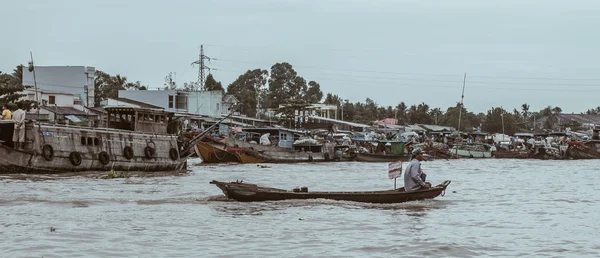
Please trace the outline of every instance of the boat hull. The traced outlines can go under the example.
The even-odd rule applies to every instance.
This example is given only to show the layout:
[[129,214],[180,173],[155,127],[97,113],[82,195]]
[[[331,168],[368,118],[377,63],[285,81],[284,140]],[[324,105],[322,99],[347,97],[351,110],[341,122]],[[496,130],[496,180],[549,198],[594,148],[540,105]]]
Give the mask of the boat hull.
[[533,155],[529,152],[519,151],[497,151],[493,153],[494,158],[495,158],[504,159],[502,158],[511,159],[527,159],[531,157]]
[[221,189],[228,198],[243,202],[278,201],[282,200],[303,199],[327,199],[341,201],[349,201],[371,203],[399,203],[427,199],[432,199],[443,194],[450,182],[449,180],[429,189],[410,192],[405,192],[403,188],[394,190],[380,191],[356,192],[297,192],[274,188],[262,187],[252,184],[233,182],[229,183],[212,180],[211,184],[214,184]]
[[358,153],[355,158],[356,161],[365,162],[388,162],[405,161],[409,161],[410,159],[410,155],[394,155],[380,154],[362,153]]
[[226,151],[225,147],[224,145],[220,146],[218,144],[211,142],[207,142],[199,141],[194,148],[197,155],[201,157],[204,163],[210,163],[233,162],[239,162],[238,157],[233,153]]
[[[43,124],[34,126],[30,123],[26,127],[26,144],[24,149],[18,150],[6,145],[0,145],[0,173],[38,173],[54,173],[100,171],[133,171],[138,172],[173,171],[186,169],[186,159],[180,157],[176,136],[170,135],[154,134],[112,129],[85,127],[76,127]],[[132,150],[126,156],[125,149]],[[152,153],[147,153],[148,149],[152,149]]]

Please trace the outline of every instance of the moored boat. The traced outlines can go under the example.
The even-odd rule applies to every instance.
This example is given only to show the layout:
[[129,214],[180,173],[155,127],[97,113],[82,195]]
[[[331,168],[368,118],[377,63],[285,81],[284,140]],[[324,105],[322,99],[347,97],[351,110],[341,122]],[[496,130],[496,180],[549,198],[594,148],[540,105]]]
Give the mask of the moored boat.
[[180,170],[186,168],[186,159],[181,157],[181,150],[177,135],[173,133],[175,129],[168,126],[172,120],[172,113],[161,110],[117,107],[118,108],[105,108],[107,115],[104,127],[96,127],[74,126],[27,122],[25,126],[25,143],[17,149],[12,147],[12,138],[13,130],[6,130],[12,126],[12,121],[3,121],[3,127],[2,134],[7,140],[0,144],[0,173],[51,173],[113,170],[118,171],[163,171]]
[[449,152],[458,156],[465,158],[488,158],[492,157],[492,153],[497,149],[493,146],[488,144],[480,143],[460,143],[454,145]]
[[400,154],[384,154],[362,153],[357,153],[355,159],[356,161],[367,162],[386,162],[405,161],[409,161],[411,157],[410,155]]
[[233,162],[238,162],[239,160],[235,153],[228,151],[226,145],[223,143],[219,143],[218,140],[214,139],[210,137],[206,137],[203,141],[198,141],[194,149],[197,155],[202,158],[204,163],[210,163]]
[[399,203],[427,199],[432,199],[440,195],[442,195],[451,181],[447,180],[440,184],[429,189],[410,192],[405,192],[404,188],[394,189],[396,190],[372,191],[342,192],[311,192],[305,187],[292,190],[291,191],[282,189],[266,187],[240,182],[222,182],[214,180],[209,183],[217,185],[229,199],[246,202],[272,201],[298,199],[328,199],[342,201],[349,201],[371,203]]

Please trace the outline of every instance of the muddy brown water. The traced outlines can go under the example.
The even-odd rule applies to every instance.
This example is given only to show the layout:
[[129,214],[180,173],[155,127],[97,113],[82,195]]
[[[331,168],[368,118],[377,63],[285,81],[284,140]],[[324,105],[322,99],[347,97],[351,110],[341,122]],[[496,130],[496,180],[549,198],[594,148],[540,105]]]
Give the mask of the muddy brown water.
[[0,175],[0,257],[360,257],[479,257],[483,256],[570,257],[600,257],[600,222],[600,161],[481,160],[440,160],[423,163],[429,181],[436,184],[448,179],[453,180],[444,196],[433,200],[396,204],[368,204],[322,200],[302,200],[256,203],[241,203],[227,200],[218,188],[208,183],[212,180],[231,181],[239,180],[287,189],[303,185],[314,191],[384,190],[393,187],[393,181],[387,178],[386,163],[372,163],[268,164],[266,169],[252,165],[225,164],[210,166],[192,166],[189,173],[165,173],[147,176],[134,175],[128,178],[102,179],[103,173],[92,173],[84,175]]

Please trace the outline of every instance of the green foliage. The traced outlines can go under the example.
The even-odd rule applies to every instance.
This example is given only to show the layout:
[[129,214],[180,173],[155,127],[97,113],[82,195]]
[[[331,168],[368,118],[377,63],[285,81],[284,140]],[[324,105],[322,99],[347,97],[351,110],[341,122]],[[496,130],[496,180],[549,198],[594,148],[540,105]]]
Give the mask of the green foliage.
[[340,106],[342,102],[342,99],[337,95],[335,95],[331,93],[327,93],[326,96],[326,97],[323,103],[329,105],[335,105]]
[[109,98],[118,98],[118,90],[146,90],[148,86],[143,86],[139,80],[134,83],[128,81],[127,77],[117,74],[116,76],[112,76],[99,70],[97,70],[95,74],[94,85],[95,93],[94,97],[95,97],[94,101],[96,106],[100,105],[100,102]]
[[597,107],[593,109],[589,109],[584,113],[591,115],[600,115],[600,106]]
[[107,179],[124,178],[129,178],[129,176],[127,174],[118,172],[113,170],[110,170],[107,174],[106,176],[102,177],[102,179]]
[[210,91],[214,91],[218,90],[225,91],[223,87],[221,82],[217,82],[214,78],[212,74],[209,74],[206,79],[205,84],[205,90]]
[[232,83],[227,88],[227,94],[230,94],[236,97],[241,103],[241,112],[249,116],[256,116],[258,103],[261,99],[261,105],[268,100],[263,95],[265,85],[267,81],[268,74],[267,70],[256,69],[254,70],[249,70],[245,73],[241,75]]
[[306,80],[302,77],[297,75],[297,73],[289,63],[283,62],[285,63],[277,63],[271,67],[271,73],[268,81],[269,85],[268,89],[265,93],[268,100],[267,107],[276,108],[281,104],[298,103],[319,103],[323,97],[323,94],[318,83],[314,81],[310,81],[307,86]]
[[13,110],[17,109],[18,107],[22,108],[27,111],[33,108],[37,105],[36,101],[28,100],[19,100],[27,95],[20,93],[30,86],[25,87],[22,83],[22,73],[23,65],[18,65],[12,74],[0,73],[0,104],[5,105],[10,109]]
[[413,105],[409,108],[407,112],[408,122],[410,124],[433,124],[433,120],[430,115],[429,105],[425,104],[426,103],[422,103],[418,105]]
[[487,114],[485,118],[485,123],[483,123],[482,130],[491,133],[504,133],[510,135],[512,135],[517,132],[517,125],[515,115],[507,112],[507,111],[500,107],[496,107],[487,111]]
[[320,86],[317,82],[313,81],[308,82],[308,88],[306,92],[306,100],[310,103],[320,103],[322,98],[323,98],[323,93],[320,88]]

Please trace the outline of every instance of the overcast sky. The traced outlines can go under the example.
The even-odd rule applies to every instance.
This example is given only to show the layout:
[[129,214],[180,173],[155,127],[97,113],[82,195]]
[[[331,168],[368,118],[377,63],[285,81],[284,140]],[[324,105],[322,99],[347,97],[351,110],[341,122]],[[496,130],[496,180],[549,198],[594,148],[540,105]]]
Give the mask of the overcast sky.
[[29,0],[3,2],[0,11],[3,38],[0,42],[0,71],[9,72],[18,64],[26,64],[32,50],[37,65],[80,65],[93,66],[112,75],[121,74],[154,88],[164,85],[164,76],[175,71],[177,84],[197,80],[198,69],[189,65],[198,58],[200,44],[204,44],[205,55],[218,59],[207,64],[214,69],[213,75],[226,86],[247,70],[260,68],[269,70],[276,62],[289,62],[306,81],[316,80],[324,93],[330,92],[355,102],[371,98],[379,105],[396,105],[402,101],[410,105],[424,102],[444,110],[460,101],[464,73],[467,73],[464,105],[470,112],[485,112],[493,106],[502,106],[509,111],[527,102],[535,112],[548,105],[561,107],[563,112],[578,113],[600,105],[600,1],[528,0],[451,0],[321,0],[189,1],[113,0],[91,1]]

